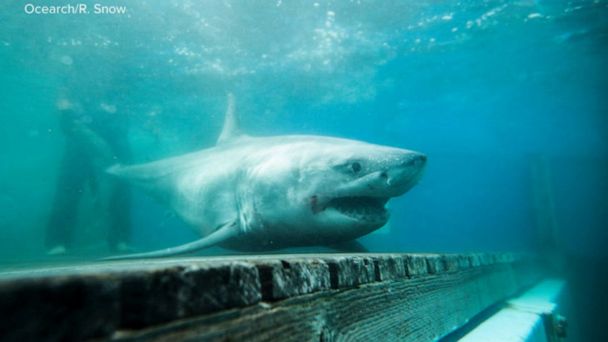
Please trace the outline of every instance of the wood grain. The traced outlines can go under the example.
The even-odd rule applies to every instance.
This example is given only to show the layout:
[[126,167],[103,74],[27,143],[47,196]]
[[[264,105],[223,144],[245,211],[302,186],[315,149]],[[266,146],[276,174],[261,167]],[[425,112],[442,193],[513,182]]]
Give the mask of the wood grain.
[[327,254],[323,255],[284,255],[181,259],[107,263],[0,274],[0,315],[12,318],[0,323],[0,340],[36,339],[57,340],[111,339],[116,340],[289,341],[419,341],[434,340],[451,332],[485,309],[533,284],[540,276],[539,269],[531,258],[508,254]]

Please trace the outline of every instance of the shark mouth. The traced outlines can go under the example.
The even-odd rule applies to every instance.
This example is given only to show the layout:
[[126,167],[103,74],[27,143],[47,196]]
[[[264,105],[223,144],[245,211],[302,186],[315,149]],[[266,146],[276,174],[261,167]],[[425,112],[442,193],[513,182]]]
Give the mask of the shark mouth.
[[388,212],[384,206],[388,202],[389,198],[385,197],[357,196],[347,196],[345,197],[338,197],[330,200],[318,211],[323,211],[327,209],[333,209],[341,214],[359,221],[385,221],[388,217]]

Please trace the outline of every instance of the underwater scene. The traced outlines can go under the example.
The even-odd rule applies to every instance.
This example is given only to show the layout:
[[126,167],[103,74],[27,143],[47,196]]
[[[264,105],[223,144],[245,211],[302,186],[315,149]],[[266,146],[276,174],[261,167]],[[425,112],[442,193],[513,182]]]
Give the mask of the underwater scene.
[[0,270],[91,262],[108,257],[166,257],[185,254],[204,256],[283,253],[387,252],[408,253],[522,252],[550,256],[568,283],[572,341],[600,341],[606,339],[608,262],[608,1],[604,0],[319,1],[231,1],[151,0],[79,2],[3,0],[0,9]]

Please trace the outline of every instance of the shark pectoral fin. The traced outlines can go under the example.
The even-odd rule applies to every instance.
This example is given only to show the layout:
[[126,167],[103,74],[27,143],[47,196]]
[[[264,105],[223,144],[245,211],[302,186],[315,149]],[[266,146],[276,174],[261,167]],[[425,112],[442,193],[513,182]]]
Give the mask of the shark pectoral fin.
[[342,253],[367,253],[370,251],[358,241],[356,240],[349,240],[351,241],[342,242],[327,246],[328,247]]
[[239,234],[239,229],[237,221],[234,221],[227,223],[209,235],[200,239],[183,245],[151,252],[139,253],[113,257],[104,258],[103,260],[123,260],[130,259],[153,258],[159,258],[180,255],[192,253],[202,249],[216,245],[233,237]]

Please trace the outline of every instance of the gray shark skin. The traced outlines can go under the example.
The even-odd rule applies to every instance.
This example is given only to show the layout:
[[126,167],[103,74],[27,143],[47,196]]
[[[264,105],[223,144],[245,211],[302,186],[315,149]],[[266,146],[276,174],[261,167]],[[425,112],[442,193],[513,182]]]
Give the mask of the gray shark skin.
[[383,226],[390,216],[384,205],[392,198],[402,195],[413,187],[421,177],[426,161],[425,155],[412,151],[346,139],[309,135],[294,135],[267,137],[252,137],[239,134],[234,109],[234,97],[229,94],[224,128],[216,146],[193,153],[136,166],[112,166],[108,172],[141,187],[169,206],[186,222],[200,233],[201,239],[184,245],[163,250],[116,257],[120,259],[169,256],[190,253],[215,245],[241,251],[265,251],[302,246],[330,246],[348,243]]

